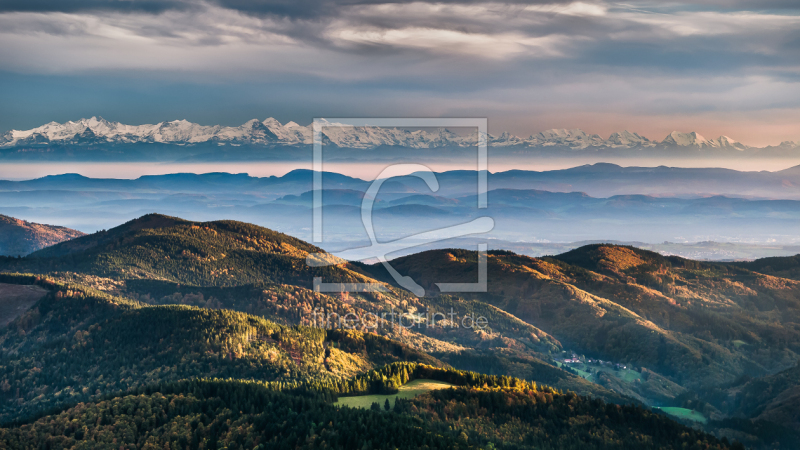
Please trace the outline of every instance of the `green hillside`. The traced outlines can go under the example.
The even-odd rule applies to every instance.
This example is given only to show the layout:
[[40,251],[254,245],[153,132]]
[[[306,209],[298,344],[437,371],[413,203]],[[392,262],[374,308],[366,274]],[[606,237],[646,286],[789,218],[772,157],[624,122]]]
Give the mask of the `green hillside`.
[[165,386],[159,391],[119,397],[81,405],[17,428],[0,429],[0,446],[21,450],[45,448],[62,449],[79,447],[94,448],[111,447],[125,449],[177,448],[186,449],[285,449],[308,448],[452,449],[469,448],[466,444],[429,429],[419,419],[352,409],[339,410],[320,400],[275,392],[258,385],[234,382],[195,382]]
[[[7,328],[0,339],[3,351],[0,357],[0,421],[13,424],[0,431],[0,443],[7,448],[65,448],[114,444],[115,448],[146,448],[177,444],[182,448],[282,448],[330,446],[338,448],[380,448],[389,441],[392,448],[540,448],[543,443],[563,448],[626,448],[637,443],[652,442],[652,448],[677,448],[684,443],[702,442],[705,448],[729,448],[724,442],[637,407],[607,409],[604,402],[568,394],[515,378],[436,368],[440,361],[384,338],[351,330],[329,330],[284,326],[245,313],[177,305],[152,306],[75,285],[62,284],[38,276],[2,275],[4,282],[31,283],[49,288],[49,294]],[[422,397],[398,401],[391,413],[333,408],[336,396],[390,393],[414,379],[430,379],[468,388],[463,394]],[[255,381],[180,381],[213,377]],[[393,361],[404,361],[372,370]]]
[[0,336],[0,422],[22,417],[59,405],[84,401],[95,395],[126,390],[142,385],[199,377],[254,379],[284,384],[341,379],[395,361],[417,361],[437,365],[443,364],[432,357],[382,337],[358,332],[281,325],[246,313],[184,306],[150,306],[75,286],[68,286],[41,280],[40,284],[51,287],[51,292],[36,304],[33,309],[13,322]]
[[9,449],[70,448],[77,446],[107,446],[113,443],[115,448],[175,448],[204,449],[241,448],[474,448],[522,449],[545,448],[574,449],[619,449],[638,448],[669,449],[688,448],[719,449],[738,448],[704,433],[678,424],[668,418],[634,407],[621,407],[508,379],[486,378],[483,387],[469,387],[470,373],[439,371],[437,376],[459,381],[465,388],[436,391],[411,399],[399,399],[390,410],[333,407],[323,396],[309,392],[280,393],[260,383],[227,381],[192,381],[142,388],[132,393],[80,405],[30,423],[0,430],[0,442]]

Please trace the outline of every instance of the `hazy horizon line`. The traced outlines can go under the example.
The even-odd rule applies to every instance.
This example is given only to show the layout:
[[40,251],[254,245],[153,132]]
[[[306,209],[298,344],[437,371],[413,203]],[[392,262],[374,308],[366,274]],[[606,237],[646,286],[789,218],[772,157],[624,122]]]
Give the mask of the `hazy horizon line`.
[[[282,177],[296,170],[312,170],[312,162],[300,163],[296,161],[180,163],[145,162],[17,162],[0,163],[0,181],[30,181],[51,176],[78,175],[92,179],[135,180],[145,176],[160,176],[186,174],[201,175],[215,174],[246,175],[252,178]],[[654,169],[659,168],[725,170],[754,173],[763,172],[774,173],[800,166],[800,162],[790,158],[761,161],[761,166],[769,166],[770,170],[755,167],[752,160],[729,160],[727,166],[739,166],[738,168],[715,165],[677,165],[657,164],[643,165],[634,163],[649,162],[645,159],[631,159],[632,164],[621,164],[619,158],[614,162],[604,161],[584,162],[574,159],[552,160],[545,164],[523,165],[511,163],[490,164],[489,174],[498,174],[512,171],[537,172],[541,173],[566,170],[589,166],[611,165],[627,169]],[[323,172],[351,177],[367,181],[374,180],[383,169],[392,163],[327,163]],[[443,173],[459,171],[477,171],[474,163],[455,163],[435,163],[425,164],[436,173]],[[719,161],[719,159],[685,160],[683,162]]]

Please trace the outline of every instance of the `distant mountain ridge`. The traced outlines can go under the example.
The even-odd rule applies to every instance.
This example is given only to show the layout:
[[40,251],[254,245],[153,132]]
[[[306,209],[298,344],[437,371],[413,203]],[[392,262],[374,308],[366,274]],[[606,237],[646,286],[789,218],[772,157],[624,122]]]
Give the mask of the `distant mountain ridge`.
[[[541,172],[518,170],[487,174],[488,209],[476,209],[475,171],[449,171],[435,174],[441,188],[434,192],[418,177],[396,177],[383,184],[374,204],[374,225],[387,239],[449,226],[461,219],[489,215],[497,221],[490,237],[510,242],[570,242],[599,239],[658,243],[715,241],[765,244],[769,238],[782,245],[797,246],[796,220],[800,220],[800,171],[793,169],[775,172],[742,172],[725,169],[698,169],[659,167],[623,167],[611,164],[599,164]],[[309,240],[312,208],[313,171],[297,169],[282,176],[261,177],[224,173],[152,175],[131,179],[98,179],[69,174],[24,181],[0,181],[0,213],[39,223],[54,223],[85,231],[98,231],[155,211],[210,222],[221,217],[254,223]],[[369,243],[364,231],[360,206],[371,182],[327,171],[322,176],[326,250],[343,250],[342,244]],[[756,254],[761,256],[786,255],[783,251]],[[721,260],[740,257],[725,253],[717,255]],[[703,258],[690,249],[687,255]]]
[[[253,119],[239,126],[201,125],[183,120],[179,120],[141,125],[130,125],[108,121],[99,116],[62,123],[53,122],[28,130],[12,130],[0,135],[0,148],[49,145],[78,145],[154,143],[181,145],[208,144],[226,145],[306,146],[312,144],[312,125],[302,126],[294,122],[283,124],[271,117],[263,121]],[[616,132],[605,139],[596,134],[588,134],[579,129],[550,129],[524,138],[505,132],[499,135],[487,135],[487,141],[491,147],[531,148],[610,149],[657,148],[710,149],[742,151],[752,148],[724,135],[710,140],[695,132],[673,132],[660,141],[652,140],[637,133],[628,131]],[[391,146],[419,149],[475,146],[477,141],[477,134],[460,135],[444,128],[432,131],[377,127],[325,127],[322,131],[324,144],[345,148],[364,149]],[[797,148],[799,143],[787,141],[774,148]]]

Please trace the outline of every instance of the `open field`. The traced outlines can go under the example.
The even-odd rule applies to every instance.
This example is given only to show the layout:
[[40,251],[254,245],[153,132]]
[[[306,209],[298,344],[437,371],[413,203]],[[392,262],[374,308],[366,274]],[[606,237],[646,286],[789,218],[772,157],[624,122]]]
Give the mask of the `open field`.
[[403,399],[412,398],[432,390],[446,389],[454,386],[448,383],[434,380],[420,379],[422,380],[414,380],[400,387],[397,394],[389,395],[369,395],[349,397],[340,397],[335,404],[337,406],[346,406],[367,409],[371,407],[372,403],[377,402],[383,408],[386,399],[389,399],[390,405],[394,406],[395,401],[398,397]]
[[732,342],[735,346],[737,349],[747,345],[748,344],[744,341],[740,340],[733,340]]
[[689,420],[705,424],[707,420],[705,416],[699,412],[692,410],[684,408],[676,407],[664,407],[662,408],[658,408],[668,414],[681,419]]
[[0,328],[5,327],[17,317],[29,309],[37,301],[44,296],[47,291],[41,287],[29,285],[16,285],[0,283]]

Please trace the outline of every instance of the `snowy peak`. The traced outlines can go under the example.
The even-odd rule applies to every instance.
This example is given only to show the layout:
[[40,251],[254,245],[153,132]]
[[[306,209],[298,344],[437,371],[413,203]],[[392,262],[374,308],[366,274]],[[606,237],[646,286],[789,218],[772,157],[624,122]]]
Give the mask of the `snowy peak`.
[[[62,145],[85,145],[129,143],[164,143],[182,145],[209,143],[238,145],[297,146],[312,144],[312,125],[303,126],[291,121],[283,125],[276,118],[252,119],[239,126],[206,126],[183,120],[174,120],[155,124],[131,125],[108,121],[99,116],[62,123],[52,122],[30,130],[12,130],[0,136],[0,147]],[[572,149],[618,149],[667,148],[744,150],[748,147],[726,136],[709,140],[695,132],[672,132],[659,143],[634,132],[624,131],[612,133],[607,140],[596,134],[589,134],[580,129],[549,129],[524,138],[505,132],[498,135],[479,136],[474,133],[458,134],[444,128],[436,129],[415,130],[381,127],[328,126],[323,128],[323,139],[326,145],[334,145],[344,148],[368,149],[386,146],[413,148],[474,147],[479,138],[486,140],[490,146],[497,147]],[[797,145],[785,143],[785,147]]]
[[708,146],[708,141],[702,136],[695,132],[685,133],[684,132],[672,131],[661,143],[668,146],[689,147],[696,147],[700,148]]
[[674,131],[667,136],[660,144],[667,146],[699,148],[708,148],[732,150],[737,150],[742,151],[748,148],[748,147],[727,136],[721,136],[716,139],[707,139],[695,132],[686,133]]
[[783,141],[775,148],[786,149],[790,149],[799,148],[800,146],[800,142],[790,141]]
[[598,147],[605,146],[605,141],[597,134],[588,135],[583,131],[579,129],[550,129],[531,136],[526,141],[527,145],[533,147],[567,147],[575,149],[581,149],[589,147]]
[[524,145],[526,141],[518,137],[507,132],[503,132],[500,136],[495,137],[489,136],[488,139],[488,144],[494,146],[511,146]]
[[733,149],[741,151],[745,150],[749,147],[739,142],[734,140],[727,136],[721,136],[712,142],[718,145],[718,148],[729,149]]
[[656,144],[647,138],[636,133],[625,130],[626,131],[612,133],[608,140],[609,146],[620,147],[652,146]]

